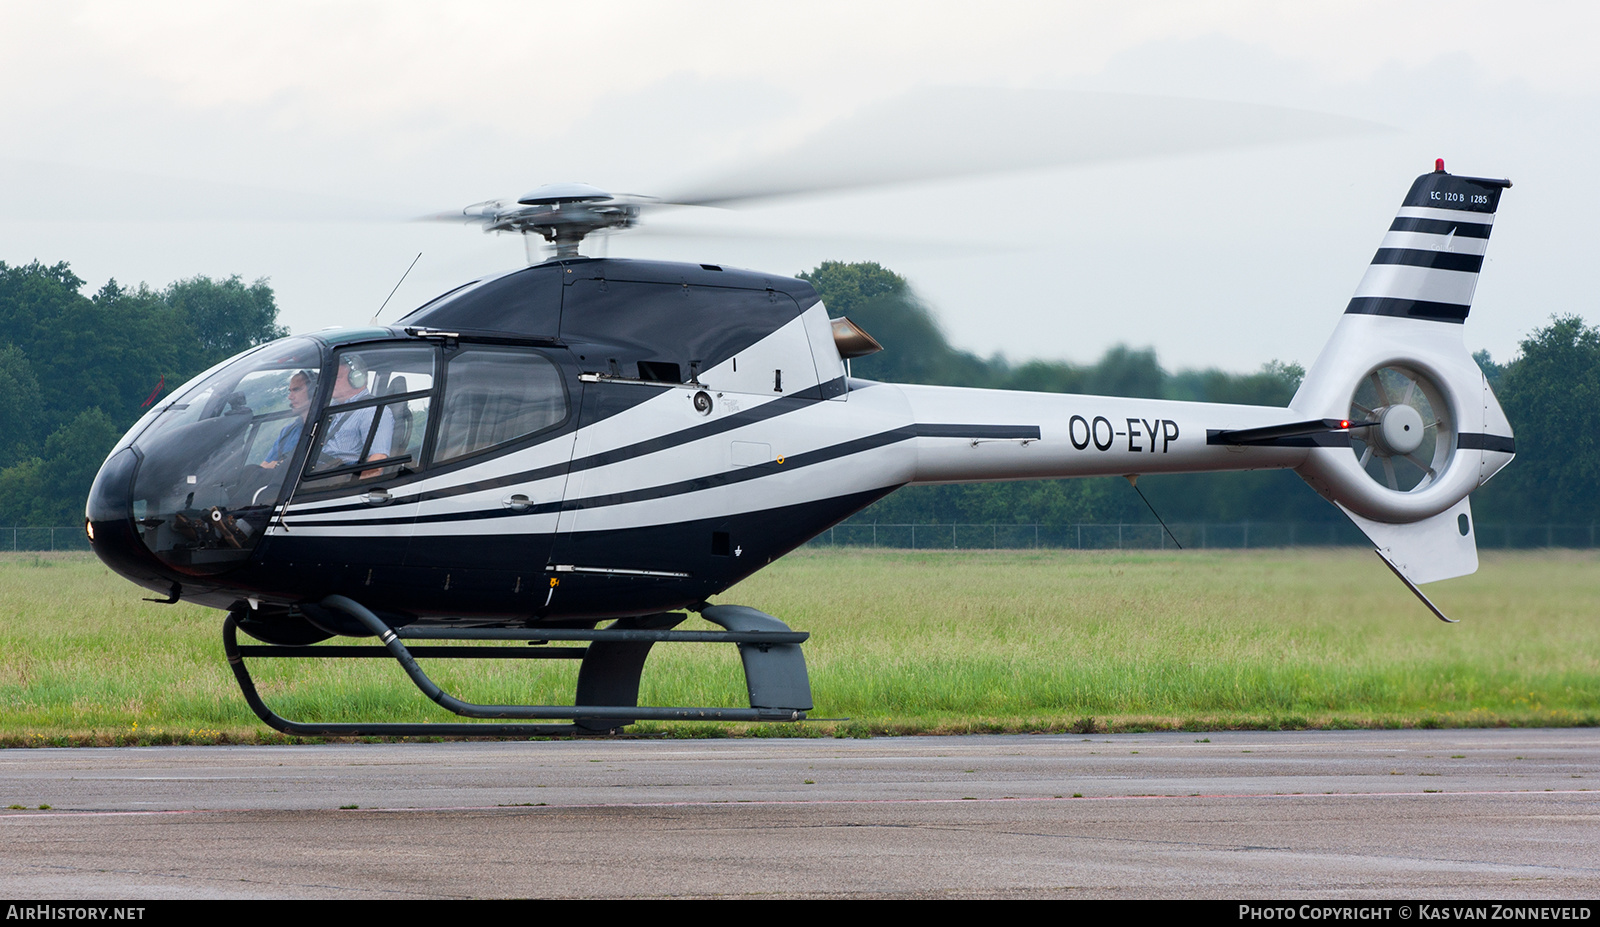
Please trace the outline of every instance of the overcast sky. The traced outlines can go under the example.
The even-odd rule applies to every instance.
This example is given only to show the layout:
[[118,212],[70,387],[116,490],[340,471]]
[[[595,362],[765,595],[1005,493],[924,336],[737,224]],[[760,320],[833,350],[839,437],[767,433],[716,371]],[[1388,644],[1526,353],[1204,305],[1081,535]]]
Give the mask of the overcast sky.
[[404,219],[572,179],[632,193],[667,193],[839,142],[840,126],[890,125],[864,152],[841,148],[848,160],[909,165],[932,145],[962,153],[1018,149],[1042,127],[1059,133],[1081,124],[1097,139],[1119,131],[1048,107],[1015,133],[991,119],[945,142],[894,129],[894,118],[973,91],[1090,91],[1197,98],[1196,113],[1219,101],[1309,110],[1284,139],[1261,145],[1248,126],[1217,119],[1218,147],[1086,165],[1040,168],[674,215],[604,244],[610,255],[716,262],[790,274],[828,259],[880,261],[910,278],[958,346],[984,353],[1090,361],[1113,343],[1154,346],[1166,366],[1249,370],[1272,358],[1310,363],[1336,321],[1412,179],[1442,157],[1454,173],[1510,178],[1465,339],[1502,360],[1554,312],[1600,321],[1590,270],[1600,125],[1600,6],[1576,3],[970,3],[283,3],[0,3],[0,261],[66,261],[95,288],[109,279],[156,286],[199,274],[271,279],[284,321],[297,331],[366,323],[419,251],[423,256],[382,316],[388,320],[461,281],[524,263],[519,239]]

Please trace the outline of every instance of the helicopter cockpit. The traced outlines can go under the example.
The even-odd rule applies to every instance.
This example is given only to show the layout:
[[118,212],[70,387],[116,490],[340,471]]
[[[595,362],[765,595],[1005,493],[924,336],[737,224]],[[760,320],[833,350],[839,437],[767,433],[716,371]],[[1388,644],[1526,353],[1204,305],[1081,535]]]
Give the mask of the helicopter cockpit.
[[433,389],[434,351],[430,345],[381,346],[368,351],[340,350],[325,374],[323,343],[313,338],[291,338],[264,346],[198,379],[138,430],[131,446],[139,460],[131,489],[132,516],[146,547],[167,564],[186,573],[218,573],[249,558],[282,496],[293,484],[306,440],[316,445],[299,483],[311,490],[394,475],[419,458]]
[[[95,487],[90,508],[125,508],[112,498],[127,492],[133,524],[144,547],[171,568],[188,575],[218,574],[248,560],[285,497],[310,498],[368,484],[387,485],[422,471],[431,418],[438,416],[426,464],[440,467],[547,432],[568,420],[569,404],[561,368],[542,352],[509,345],[455,345],[442,357],[440,345],[430,340],[379,341],[330,348],[318,337],[294,337],[266,345],[200,377],[125,438],[128,465],[107,472],[135,471],[130,484],[113,479]],[[444,371],[449,381],[435,390]],[[370,334],[393,338],[390,330]]]
[[215,573],[245,560],[258,541],[290,473],[319,384],[324,348],[313,338],[291,338],[264,346],[198,379],[134,433],[130,447],[139,460],[131,489],[132,517],[147,548],[167,564],[190,573]]

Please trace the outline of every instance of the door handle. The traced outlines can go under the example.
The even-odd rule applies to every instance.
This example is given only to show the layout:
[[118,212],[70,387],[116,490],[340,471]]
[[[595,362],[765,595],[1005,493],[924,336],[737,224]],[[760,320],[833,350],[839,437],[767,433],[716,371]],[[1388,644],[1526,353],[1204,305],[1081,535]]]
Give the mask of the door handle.
[[523,513],[532,508],[533,504],[529,497],[524,494],[519,493],[505,497],[502,501],[502,505],[517,513]]

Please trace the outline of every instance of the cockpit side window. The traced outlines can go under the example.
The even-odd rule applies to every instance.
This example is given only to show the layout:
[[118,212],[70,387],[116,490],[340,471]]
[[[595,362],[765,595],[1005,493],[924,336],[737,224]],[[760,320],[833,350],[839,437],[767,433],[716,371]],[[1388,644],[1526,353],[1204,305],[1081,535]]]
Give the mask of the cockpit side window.
[[545,356],[530,350],[483,347],[462,347],[447,363],[440,424],[433,460],[447,462],[527,437],[561,424],[568,416],[568,402],[561,370]]
[[316,441],[304,485],[312,491],[356,479],[386,478],[419,469],[434,385],[436,349],[430,345],[409,345],[344,349],[336,355],[328,403],[317,423]]

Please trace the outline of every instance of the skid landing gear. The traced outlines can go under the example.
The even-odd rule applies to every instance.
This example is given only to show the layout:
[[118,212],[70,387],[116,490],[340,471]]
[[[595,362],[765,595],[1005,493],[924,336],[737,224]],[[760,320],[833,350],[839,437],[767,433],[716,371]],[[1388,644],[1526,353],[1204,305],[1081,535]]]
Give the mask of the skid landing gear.
[[[542,736],[613,732],[641,720],[744,721],[784,722],[804,720],[813,706],[801,645],[810,634],[793,631],[777,619],[752,608],[731,605],[705,606],[700,615],[726,631],[674,631],[684,615],[667,613],[620,619],[603,630],[552,630],[472,629],[428,627],[392,629],[369,610],[352,600],[335,594],[320,604],[349,615],[377,635],[384,646],[326,646],[238,645],[238,616],[231,611],[223,626],[225,653],[248,704],[263,722],[284,733],[306,736],[430,736],[475,737]],[[245,665],[245,658],[394,658],[418,688],[434,702],[462,717],[484,719],[520,719],[473,723],[323,723],[291,721],[276,714],[262,700]],[[651,647],[664,642],[735,643],[740,648],[751,708],[641,707],[637,705],[640,675]],[[575,702],[572,706],[484,705],[465,702],[445,692],[417,666],[416,657],[467,659],[581,659]],[[496,641],[539,641],[540,645],[517,649],[479,646],[406,646],[405,640]],[[586,647],[547,646],[555,642],[588,642]],[[565,724],[521,723],[531,719],[571,721]]]

